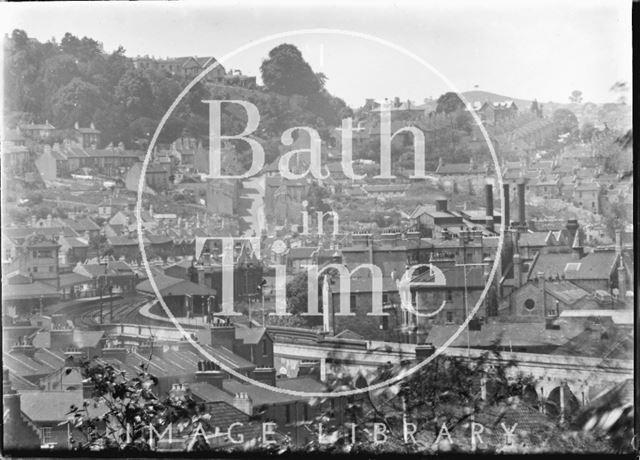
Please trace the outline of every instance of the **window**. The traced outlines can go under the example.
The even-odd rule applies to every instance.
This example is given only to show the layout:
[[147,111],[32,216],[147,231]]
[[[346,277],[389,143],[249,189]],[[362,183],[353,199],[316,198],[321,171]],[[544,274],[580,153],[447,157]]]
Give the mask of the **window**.
[[446,323],[453,323],[453,312],[449,311],[447,311],[446,314]]
[[289,424],[290,422],[291,424],[291,405],[286,405],[285,408],[285,423]]
[[383,304],[387,304],[389,302],[388,298],[388,294],[387,293],[383,293],[382,298],[382,300]]
[[532,311],[535,307],[535,303],[533,299],[526,299],[524,303],[524,308],[528,311]]
[[354,294],[350,295],[350,305],[351,311],[354,311],[356,308],[357,303],[356,300],[356,296],[357,295]]
[[53,439],[52,431],[51,427],[42,427],[41,430],[41,438],[42,444],[52,443],[54,438]]
[[452,300],[452,292],[451,290],[447,290],[446,295],[446,299],[450,301]]
[[388,322],[388,316],[383,316],[382,318],[381,329],[384,330],[388,330],[389,325]]
[[268,345],[266,340],[263,340],[262,343],[262,351],[263,357],[269,356],[268,355]]

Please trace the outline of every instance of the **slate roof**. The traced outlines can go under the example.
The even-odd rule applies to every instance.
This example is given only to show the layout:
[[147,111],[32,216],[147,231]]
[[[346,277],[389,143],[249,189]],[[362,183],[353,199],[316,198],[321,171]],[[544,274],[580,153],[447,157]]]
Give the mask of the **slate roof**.
[[3,353],[3,367],[7,368],[12,372],[23,377],[47,375],[63,367],[65,360],[64,355],[60,352],[43,349],[36,349],[33,357],[28,356],[22,352],[16,352],[12,351]]
[[43,297],[59,297],[60,294],[58,293],[56,288],[42,282],[34,281],[33,283],[25,284],[8,284],[2,286],[2,300],[8,300],[27,299]]
[[[464,279],[465,275],[464,271],[465,267],[458,267],[442,268],[442,271],[445,277],[446,283],[446,287],[435,287],[438,288],[464,288],[465,284]],[[468,266],[466,269],[467,287],[470,288],[475,287],[480,288],[484,288],[486,284],[484,277],[484,267],[480,266]],[[428,270],[416,276],[412,279],[412,283],[418,282],[421,283],[429,282],[434,280],[434,276],[431,277]]]
[[510,427],[517,425],[517,432],[538,433],[544,430],[549,430],[555,428],[555,423],[551,418],[518,399],[514,403],[488,406],[475,414],[475,422],[482,424],[485,428],[486,442],[491,445],[502,446],[505,442],[505,438],[504,431],[500,424],[504,423],[505,426]]
[[233,404],[233,395],[207,382],[197,382],[195,383],[189,383],[188,386],[193,395],[206,402],[223,402]]
[[[586,330],[566,342],[554,350],[551,354],[555,355],[574,356],[581,356],[608,359],[626,359],[631,360],[634,356],[634,351],[633,332],[621,330],[614,326],[603,330],[590,331]],[[608,334],[603,337],[602,332]]]
[[[75,329],[72,332],[72,344],[79,349],[90,348],[96,348],[104,336],[105,335],[104,331],[94,331]],[[50,331],[39,331],[33,339],[33,345],[39,348],[47,349],[48,350],[52,348],[51,343]]]
[[75,219],[66,218],[68,219],[61,219],[62,223],[77,232],[94,231],[100,230],[100,226],[99,226],[91,219],[87,217]]
[[[198,295],[203,296],[216,295],[216,290],[179,278],[175,278],[161,273],[154,275],[154,280],[158,289],[163,296],[169,294],[178,296],[185,295]],[[144,280],[136,286],[136,289],[143,292],[154,293],[150,280]]]
[[287,394],[282,394],[277,392],[241,382],[231,379],[223,381],[223,386],[224,390],[231,394],[246,393],[251,399],[253,401],[254,407],[258,406],[276,404],[284,404],[297,401],[306,401],[308,398],[292,396]]
[[108,243],[112,246],[133,246],[138,245],[138,241],[139,240],[130,238],[118,236],[113,236],[107,238]]
[[563,275],[565,268],[568,263],[575,263],[579,262],[572,253],[567,252],[565,253],[554,253],[544,254],[540,253],[535,257],[533,262],[530,267],[528,275],[528,279],[535,278],[539,272],[544,272],[546,277],[558,275]]
[[[83,406],[84,400],[81,391],[58,391],[54,392],[36,391],[23,391],[21,394],[21,411],[34,422],[38,423],[51,422],[60,422],[66,419],[72,405],[79,407]],[[100,416],[106,414],[109,410],[106,404],[98,401],[97,406],[91,405],[91,416]]]
[[217,358],[220,362],[237,371],[253,370],[257,367],[253,363],[234,353],[226,347],[218,345],[204,345],[203,348]]
[[302,392],[327,392],[327,386],[314,378],[305,376],[304,377],[277,379],[276,382],[276,387]]
[[589,293],[575,284],[568,281],[556,281],[550,282],[546,281],[544,290],[564,303],[570,305],[587,296]]
[[162,244],[171,243],[173,240],[169,236],[165,235],[149,234],[145,235],[148,241],[152,244]]
[[567,279],[596,280],[609,279],[611,273],[615,268],[618,257],[614,250],[609,251],[597,251],[590,253],[581,259],[580,260],[580,269],[574,272],[566,272]]
[[65,244],[71,248],[88,248],[89,244],[85,241],[79,238],[75,237],[64,237],[60,242]]

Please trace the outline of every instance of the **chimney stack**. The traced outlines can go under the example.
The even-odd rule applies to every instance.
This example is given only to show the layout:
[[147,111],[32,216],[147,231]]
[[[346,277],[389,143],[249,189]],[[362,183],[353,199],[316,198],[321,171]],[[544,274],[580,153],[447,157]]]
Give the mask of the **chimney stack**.
[[622,237],[621,232],[622,231],[618,230],[615,233],[615,250],[617,255],[620,256],[622,253]]
[[620,299],[623,300],[625,299],[627,290],[626,275],[626,271],[621,257],[620,260],[619,265],[617,269],[617,276],[619,296]]
[[522,228],[526,227],[526,223],[525,200],[525,184],[524,180],[520,180],[517,184],[518,197],[519,205],[519,218],[518,225]]
[[224,388],[223,387],[223,382],[226,378],[225,374],[218,365],[210,361],[199,361],[197,365],[197,370],[195,377],[196,382],[205,382],[210,384],[220,389]]
[[517,252],[513,257],[513,265],[514,287],[519,288],[521,284],[521,274],[522,270],[521,259],[520,255]]
[[439,212],[447,212],[447,199],[445,198],[439,198],[435,200],[436,207],[436,211]]
[[251,398],[249,397],[247,393],[242,392],[240,393],[236,393],[233,402],[234,407],[248,415],[253,415],[253,411],[252,402]]
[[493,202],[493,184],[485,184],[486,208],[486,225],[488,230],[493,231],[494,229],[494,220],[493,213],[494,215]]
[[578,230],[579,226],[577,219],[568,219],[565,227],[567,231],[568,235],[568,245],[569,247],[573,247],[575,238]]

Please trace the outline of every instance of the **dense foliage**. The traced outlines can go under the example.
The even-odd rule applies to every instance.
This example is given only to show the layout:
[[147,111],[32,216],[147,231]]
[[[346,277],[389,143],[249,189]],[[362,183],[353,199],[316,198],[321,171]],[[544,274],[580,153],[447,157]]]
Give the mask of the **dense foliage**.
[[[137,69],[122,47],[107,53],[100,42],[87,37],[79,38],[67,32],[59,43],[54,39],[43,43],[29,37],[23,30],[14,30],[4,43],[5,59],[5,114],[10,126],[28,122],[41,123],[47,121],[60,130],[73,128],[75,122],[87,127],[92,121],[102,133],[101,146],[123,142],[128,148],[145,148],[161,118],[190,80],[179,75],[151,69]],[[298,49],[291,45],[280,45],[272,50],[261,68],[266,87],[253,90],[231,86],[212,85],[203,80],[194,86],[177,107],[160,134],[159,142],[168,143],[183,135],[199,137],[206,147],[208,135],[208,106],[201,101],[208,99],[237,99],[251,102],[258,107],[261,118],[260,126],[254,135],[266,143],[265,149],[270,160],[278,156],[278,149],[269,143],[279,142],[282,131],[295,126],[313,126],[326,138],[329,126],[337,125],[342,117],[349,116],[351,111],[341,99],[332,96],[324,89],[325,75],[314,73]],[[240,133],[246,124],[246,114],[240,106],[226,103],[223,107],[222,122],[223,134]],[[247,163],[245,143],[237,142],[241,163]],[[50,141],[60,140],[55,135]]]

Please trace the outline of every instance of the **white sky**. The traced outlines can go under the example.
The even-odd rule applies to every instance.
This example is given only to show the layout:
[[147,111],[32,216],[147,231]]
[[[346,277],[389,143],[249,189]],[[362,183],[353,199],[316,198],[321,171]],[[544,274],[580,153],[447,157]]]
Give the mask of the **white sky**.
[[[24,29],[28,35],[44,41],[54,37],[59,41],[66,31],[81,37],[86,35],[103,43],[108,52],[122,44],[129,55],[179,56],[191,55],[220,57],[240,46],[267,35],[300,29],[321,28],[341,29],[370,34],[395,43],[420,56],[441,72],[461,91],[477,88],[517,98],[568,102],[568,96],[574,88],[583,91],[585,101],[605,102],[617,99],[608,89],[617,80],[631,81],[631,1],[593,0],[478,1],[366,2],[352,1],[336,3],[283,1],[266,4],[235,1],[204,3],[193,0],[180,2],[17,3],[0,3],[0,25],[4,34],[15,28]],[[258,75],[261,61],[271,48],[285,41],[297,45],[315,70],[328,75],[328,90],[355,106],[361,105],[367,97],[380,98],[397,96],[418,101],[430,96],[435,97],[450,89],[443,81],[404,55],[375,43],[356,38],[324,34],[315,34],[276,40],[244,52],[224,64],[228,68],[240,68],[245,74]]]

